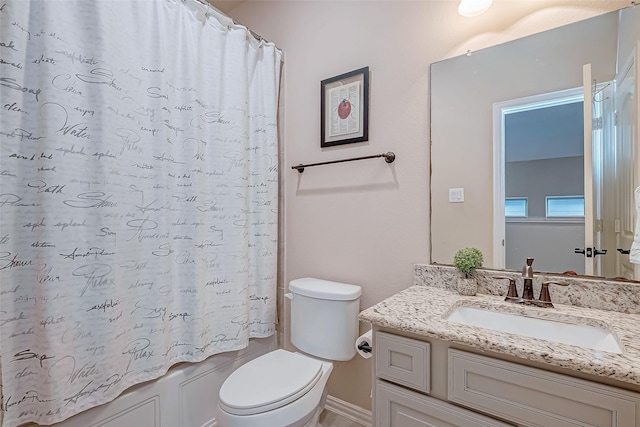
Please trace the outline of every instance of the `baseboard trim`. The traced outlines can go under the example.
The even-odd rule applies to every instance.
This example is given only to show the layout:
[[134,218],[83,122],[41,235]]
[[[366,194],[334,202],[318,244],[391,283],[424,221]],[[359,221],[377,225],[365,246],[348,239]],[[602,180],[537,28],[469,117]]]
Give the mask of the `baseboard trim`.
[[365,409],[342,400],[330,395],[328,395],[326,400],[325,409],[363,425],[364,427],[372,427],[372,412]]

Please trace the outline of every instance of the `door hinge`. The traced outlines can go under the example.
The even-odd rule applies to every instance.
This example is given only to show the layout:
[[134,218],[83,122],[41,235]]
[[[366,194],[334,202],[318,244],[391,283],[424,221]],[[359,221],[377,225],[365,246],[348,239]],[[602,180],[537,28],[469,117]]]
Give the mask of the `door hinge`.
[[600,218],[599,220],[596,220],[595,223],[596,232],[602,232],[603,230],[603,222]]
[[602,130],[603,128],[603,118],[601,117],[596,117],[598,118],[593,118],[592,126],[592,130]]
[[618,112],[616,112],[618,111],[614,112],[614,126],[618,126],[619,122],[618,117]]

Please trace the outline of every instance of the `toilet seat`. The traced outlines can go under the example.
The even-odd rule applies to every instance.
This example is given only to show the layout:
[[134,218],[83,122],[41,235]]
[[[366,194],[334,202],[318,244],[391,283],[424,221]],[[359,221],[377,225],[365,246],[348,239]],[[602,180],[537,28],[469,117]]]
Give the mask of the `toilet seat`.
[[304,395],[315,386],[322,375],[322,362],[307,356],[279,349],[259,357],[247,363],[236,370],[229,376],[220,389],[219,400],[220,407],[228,413],[236,415],[253,415],[279,408],[288,404]]

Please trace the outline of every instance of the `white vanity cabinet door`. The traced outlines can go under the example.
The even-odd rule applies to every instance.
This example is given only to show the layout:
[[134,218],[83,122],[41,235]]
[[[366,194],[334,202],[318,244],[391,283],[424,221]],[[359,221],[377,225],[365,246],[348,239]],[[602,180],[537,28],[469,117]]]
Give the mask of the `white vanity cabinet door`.
[[450,401],[527,426],[538,427],[585,427],[589,426],[606,427],[635,427],[640,407],[640,394],[580,379],[454,349],[449,349],[449,384],[448,397]]
[[378,380],[376,384],[376,406],[375,427],[508,427],[512,425],[507,424],[422,394],[415,392]]
[[401,385],[426,393],[430,393],[430,344],[426,342],[378,331],[375,338],[375,362],[376,376]]

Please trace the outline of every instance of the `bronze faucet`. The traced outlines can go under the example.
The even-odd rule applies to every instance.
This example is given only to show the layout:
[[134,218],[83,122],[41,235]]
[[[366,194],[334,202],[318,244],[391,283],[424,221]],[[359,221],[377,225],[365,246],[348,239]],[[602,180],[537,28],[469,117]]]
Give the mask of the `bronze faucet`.
[[561,286],[568,286],[568,283],[553,281],[548,281],[546,282],[542,282],[542,286],[539,298],[536,304],[541,307],[553,308],[553,306],[548,288],[548,284],[553,284]]
[[515,279],[511,277],[505,276],[496,276],[495,279],[504,279],[509,281],[509,286],[507,294],[504,301],[515,303],[522,303],[522,299],[518,295]]
[[526,264],[523,268],[522,273],[524,283],[523,288],[523,293],[522,300],[523,298],[523,303],[528,305],[534,303],[533,286],[533,280],[534,274],[532,266],[534,259],[530,257],[526,259]]
[[543,282],[539,298],[536,300],[533,293],[533,284],[534,272],[532,266],[534,259],[529,256],[522,271],[523,281],[523,296],[519,298],[516,286],[516,282],[514,278],[505,276],[496,276],[495,279],[504,279],[509,280],[509,288],[506,296],[505,301],[519,304],[534,305],[541,307],[553,308],[549,291],[548,285],[553,284],[561,286],[568,286],[568,283],[553,281],[549,281]]

